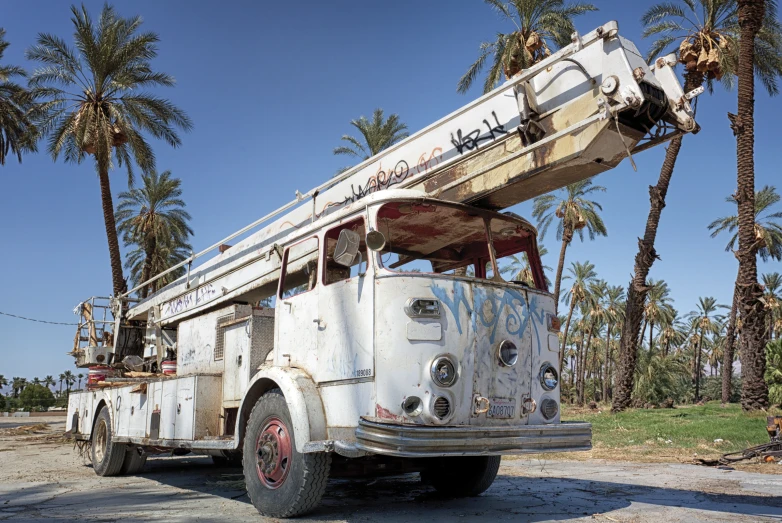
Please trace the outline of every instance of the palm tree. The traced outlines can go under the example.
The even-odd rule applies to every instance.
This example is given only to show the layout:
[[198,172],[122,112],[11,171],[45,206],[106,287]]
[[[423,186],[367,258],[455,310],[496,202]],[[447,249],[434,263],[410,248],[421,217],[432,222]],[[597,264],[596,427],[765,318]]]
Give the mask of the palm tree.
[[84,374],[80,373],[76,376],[78,380],[78,386],[77,384],[78,389],[81,389],[81,381],[83,380],[84,376]]
[[[737,11],[734,0],[680,0],[680,2],[667,2],[654,5],[643,14],[644,37],[656,36],[647,57],[648,62],[673,49],[678,49],[678,60],[685,65],[684,91],[689,92],[706,84],[711,90],[714,79],[721,78],[728,87],[738,71],[736,38],[739,32]],[[643,306],[648,287],[646,281],[650,268],[658,256],[654,247],[658,226],[675,165],[682,143],[682,137],[675,137],[668,146],[657,184],[650,188],[650,208],[643,237],[639,242],[639,250],[635,258],[634,275],[628,288],[627,305],[627,318],[623,328],[620,346],[620,360],[617,390],[612,409],[617,412],[630,406]],[[777,22],[768,24],[768,36],[758,39],[757,46],[764,49],[753,62],[770,94],[776,94],[775,78],[782,70],[782,63],[774,50],[782,45]]]
[[73,373],[69,370],[68,370],[63,373],[65,384],[66,382],[66,396],[69,397],[71,387],[75,381],[75,377]]
[[697,343],[693,357],[693,379],[695,386],[695,399],[697,402],[700,398],[701,356],[701,350],[704,339],[707,335],[712,334],[717,330],[718,324],[715,320],[715,314],[720,306],[713,297],[700,297],[696,311],[693,311],[687,316],[693,319],[697,337]]
[[575,30],[573,20],[577,16],[598,9],[591,4],[583,3],[565,4],[564,0],[512,0],[505,2],[501,0],[484,0],[489,5],[516,28],[510,33],[497,33],[495,42],[484,42],[479,45],[479,57],[468,69],[458,82],[457,91],[461,93],[467,92],[485,65],[487,60],[491,57],[491,66],[483,88],[484,93],[490,92],[500,80],[502,73],[508,79],[534,64],[551,55],[550,46],[561,47],[570,43],[572,34]]
[[564,266],[566,250],[573,238],[574,234],[578,233],[579,237],[583,242],[585,228],[592,241],[597,235],[606,236],[607,231],[602,219],[598,213],[603,208],[595,201],[587,199],[587,196],[595,192],[605,192],[605,187],[593,184],[592,180],[584,180],[569,185],[554,194],[547,194],[534,198],[533,215],[537,220],[541,239],[544,237],[554,218],[558,218],[557,231],[557,239],[562,242],[555,280],[554,298],[556,308],[559,302],[562,273]]
[[62,394],[62,387],[63,383],[66,379],[66,375],[63,373],[62,372],[59,376],[59,386],[60,384],[59,391],[59,396],[63,395]]
[[40,378],[36,377],[34,377],[32,381],[32,384],[36,385],[40,385],[41,383],[41,382]]
[[563,358],[565,348],[564,344],[568,336],[568,332],[575,307],[587,299],[587,288],[589,283],[597,276],[594,264],[587,261],[583,263],[577,262],[573,262],[568,270],[569,274],[565,279],[573,278],[573,283],[570,289],[565,293],[564,298],[566,302],[569,302],[569,310],[563,334],[563,346],[560,352],[560,357],[559,368],[562,368]]
[[57,36],[40,33],[36,45],[27,50],[27,58],[43,65],[31,75],[29,83],[35,95],[43,101],[41,115],[37,122],[42,133],[49,136],[48,151],[56,161],[62,154],[66,162],[82,163],[88,155],[93,155],[100,184],[101,197],[111,265],[114,296],[120,294],[125,288],[108,171],[115,165],[127,168],[129,186],[133,184],[133,161],[145,172],[153,172],[155,165],[155,156],[144,134],[164,140],[174,148],[181,144],[176,128],[188,130],[193,126],[186,114],[169,101],[144,92],[145,87],[174,86],[174,79],[166,74],[153,71],[150,61],[157,55],[158,36],[151,32],[138,33],[142,21],[140,17],[121,18],[111,6],[105,4],[96,25],[85,8],[71,7],[74,28],[75,50]]
[[[32,97],[29,91],[22,86],[12,81],[16,77],[24,78],[27,73],[20,67],[9,65],[0,65],[0,165],[4,165],[9,152],[17,157],[18,161],[22,162],[22,153],[26,151],[36,151],[35,128],[31,120],[31,111],[35,110]],[[5,29],[0,28],[0,61],[6,49],[10,44],[5,41]]]
[[[765,261],[771,258],[782,259],[782,212],[772,212],[772,207],[780,201],[780,197],[773,186],[765,186],[762,190],[755,192],[755,236],[759,246],[757,253]],[[734,285],[733,298],[723,354],[722,393],[722,402],[727,403],[730,398],[732,375],[732,364],[734,357],[734,346],[737,311],[739,297]],[[734,251],[738,241],[738,215],[731,215],[716,219],[708,225],[712,238],[723,232],[732,234],[726,246],[725,251]],[[734,194],[726,198],[727,203],[738,204]]]
[[13,391],[13,397],[18,399],[19,394],[27,385],[27,379],[19,377],[13,377],[11,386]]
[[57,383],[53,377],[54,376],[49,375],[44,378],[43,382],[44,384],[47,388],[52,387]]
[[344,155],[353,156],[363,161],[368,159],[404,139],[408,137],[407,125],[401,122],[397,114],[392,114],[385,120],[383,109],[376,108],[370,121],[363,114],[359,119],[355,119],[350,122],[361,134],[361,139],[348,135],[343,135],[341,139],[349,144],[337,147],[332,151],[336,155]]
[[[171,171],[166,171],[159,175],[155,172],[142,175],[142,186],[131,189],[118,195],[120,201],[115,215],[118,231],[122,235],[125,246],[137,246],[143,253],[143,261],[132,253],[126,256],[126,265],[131,271],[131,275],[134,286],[169,268],[168,262],[172,256],[160,256],[158,251],[187,251],[191,249],[187,240],[193,233],[188,224],[190,216],[184,209],[185,203],[181,198],[181,180],[171,177]],[[150,290],[154,290],[162,284],[158,281],[144,287],[139,293],[142,298],[146,298]],[[142,267],[140,274],[133,268],[140,263]],[[135,262],[128,266],[129,258]]]
[[611,379],[611,364],[613,356],[612,352],[613,332],[615,325],[622,321],[623,311],[623,304],[624,290],[622,286],[612,286],[608,285],[606,289],[605,296],[605,305],[606,333],[604,371],[604,375],[602,395],[602,401],[607,401]]
[[[645,305],[644,310],[645,323],[650,327],[649,338],[649,350],[653,352],[653,333],[655,324],[662,324],[666,319],[671,317],[673,309],[670,296],[670,290],[666,282],[661,280],[657,281],[650,279],[648,284],[649,288]],[[642,336],[644,331],[645,327],[642,330]]]
[[764,41],[764,33],[773,33],[777,38],[781,31],[776,15],[776,2],[761,0],[738,0],[738,22],[740,29],[738,56],[738,115],[729,115],[731,126],[737,141],[737,187],[739,246],[737,254],[739,268],[736,286],[739,290],[738,306],[742,313],[742,334],[740,340],[740,349],[742,368],[742,386],[741,403],[744,411],[767,409],[769,404],[768,387],[764,378],[766,362],[765,347],[765,321],[766,311],[762,303],[762,288],[757,279],[757,253],[760,246],[756,236],[754,216],[755,210],[754,127],[754,102],[756,65],[765,55],[771,57],[777,64],[776,75],[782,67],[782,44],[778,41],[767,49],[758,48],[756,53],[757,41]]
[[1,390],[5,387],[7,387],[9,383],[7,379],[2,375],[0,375],[0,390]]
[[775,272],[761,275],[764,289],[763,301],[765,306],[768,311],[768,340],[772,341],[775,337],[779,335],[776,329],[776,325],[782,318],[782,274]]
[[[510,274],[509,279],[513,281],[521,281],[531,287],[535,286],[533,275],[526,252],[517,255],[513,255],[506,257],[509,263],[500,269],[500,273],[505,275]],[[541,260],[548,252],[544,245],[539,245],[539,255]],[[550,286],[550,281],[548,277],[545,273],[546,270],[551,271],[549,266],[543,265],[546,286]]]

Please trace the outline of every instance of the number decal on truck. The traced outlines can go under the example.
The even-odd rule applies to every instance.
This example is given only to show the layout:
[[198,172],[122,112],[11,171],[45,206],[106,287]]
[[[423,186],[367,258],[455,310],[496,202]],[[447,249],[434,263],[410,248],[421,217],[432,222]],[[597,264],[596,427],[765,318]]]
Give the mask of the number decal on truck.
[[362,369],[353,372],[353,377],[355,378],[368,377],[372,375],[372,370],[370,369]]

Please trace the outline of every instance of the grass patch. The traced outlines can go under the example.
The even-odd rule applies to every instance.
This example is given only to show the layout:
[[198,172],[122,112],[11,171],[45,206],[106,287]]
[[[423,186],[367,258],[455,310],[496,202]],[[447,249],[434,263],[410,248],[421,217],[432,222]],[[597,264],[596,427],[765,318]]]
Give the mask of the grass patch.
[[[585,421],[591,423],[593,430],[593,451],[578,453],[547,454],[543,456],[550,459],[600,459],[648,462],[692,462],[693,458],[715,458],[725,453],[737,451],[769,441],[766,429],[766,413],[744,413],[739,404],[731,404],[724,407],[718,402],[710,402],[701,406],[681,406],[674,409],[630,409],[622,413],[612,414],[608,405],[602,405],[598,411],[563,405],[562,420]],[[771,464],[763,467],[769,472],[782,472],[782,466]],[[779,416],[779,410],[771,413]]]

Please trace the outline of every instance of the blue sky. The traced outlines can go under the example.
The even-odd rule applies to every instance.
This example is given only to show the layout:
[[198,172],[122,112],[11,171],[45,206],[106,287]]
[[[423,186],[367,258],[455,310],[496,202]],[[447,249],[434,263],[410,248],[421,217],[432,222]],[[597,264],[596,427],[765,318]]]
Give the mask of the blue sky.
[[[161,38],[155,67],[176,77],[177,87],[159,91],[189,113],[195,125],[178,150],[155,142],[158,171],[170,170],[181,179],[195,234],[193,245],[198,251],[292,199],[297,189],[303,192],[321,183],[347,162],[331,153],[342,134],[352,133],[349,121],[378,107],[399,114],[412,133],[479,96],[479,86],[467,95],[456,94],[456,82],[476,56],[479,43],[512,28],[479,0],[369,2],[339,0],[330,2],[269,2],[139,1],[118,6],[122,15],[143,15],[144,29],[158,32]],[[74,322],[73,306],[90,295],[107,295],[112,288],[97,179],[92,164],[68,165],[40,153],[0,167],[0,311],[49,321]],[[659,229],[657,247],[660,257],[650,276],[669,282],[677,309],[686,312],[694,308],[698,296],[711,295],[728,304],[737,266],[733,256],[723,251],[728,238],[711,239],[705,227],[713,219],[736,211],[724,198],[736,189],[735,143],[725,112],[736,111],[736,96],[719,88],[715,95],[702,97],[698,119],[703,132],[685,139]],[[648,210],[648,186],[656,182],[664,151],[662,147],[637,155],[638,173],[625,163],[595,179],[608,190],[597,196],[610,236],[586,243],[575,241],[568,252],[568,261],[590,260],[609,283],[627,286]],[[72,328],[33,323],[0,316],[0,375],[41,377],[71,369]],[[68,3],[39,0],[3,4],[2,22],[10,44],[3,61],[32,69],[22,54],[40,32],[50,32],[72,42]],[[775,184],[782,190],[778,153],[782,105],[760,89],[756,95],[756,185]],[[578,18],[576,25],[583,34],[611,19],[618,19],[621,32],[645,52],[649,42],[640,40],[639,19],[648,2],[595,1],[601,11]],[[559,247],[552,230],[542,243],[551,251],[544,262],[555,267]],[[127,187],[123,171],[112,174],[114,195]],[[782,270],[779,262],[760,264],[760,271]],[[88,1],[85,5],[96,17],[102,2]],[[530,218],[530,203],[513,210]]]

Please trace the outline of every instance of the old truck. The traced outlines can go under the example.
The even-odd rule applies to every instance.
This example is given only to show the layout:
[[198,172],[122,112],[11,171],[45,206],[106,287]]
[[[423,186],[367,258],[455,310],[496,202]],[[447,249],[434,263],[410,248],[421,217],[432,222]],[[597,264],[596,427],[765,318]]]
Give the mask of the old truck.
[[[673,70],[673,55],[648,65],[612,21],[586,35],[574,34],[571,45],[409,138],[305,194],[297,193],[295,200],[121,296],[91,299],[78,306],[81,320],[71,354],[92,376],[88,390],[70,394],[67,429],[77,440],[89,443],[94,471],[103,476],[137,473],[151,454],[189,452],[210,455],[218,462],[241,462],[250,498],[261,514],[283,518],[304,513],[317,506],[330,476],[419,472],[422,480],[451,495],[474,496],[486,490],[495,478],[502,455],[590,449],[590,424],[560,421],[559,319],[543,273],[534,226],[503,208],[615,167],[623,158],[697,128],[688,100],[699,93],[683,93]],[[182,277],[142,300],[131,294],[177,268],[186,270]],[[216,251],[211,259],[194,267],[194,260]],[[526,269],[508,262],[526,259]]]

